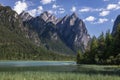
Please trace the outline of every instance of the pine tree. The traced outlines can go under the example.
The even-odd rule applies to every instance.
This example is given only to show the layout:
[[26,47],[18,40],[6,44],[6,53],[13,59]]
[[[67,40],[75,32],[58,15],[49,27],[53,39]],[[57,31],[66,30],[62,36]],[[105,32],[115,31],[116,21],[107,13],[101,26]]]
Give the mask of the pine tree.
[[89,59],[89,62],[92,63],[96,63],[95,58],[97,53],[98,43],[98,42],[95,36],[92,38],[92,39],[90,47],[90,53],[87,54]]
[[113,54],[113,38],[110,32],[111,31],[107,31],[105,39],[106,49],[105,54],[106,52],[106,58],[108,58],[111,54],[112,52]]
[[78,64],[82,63],[83,57],[83,55],[80,50],[79,50],[77,54],[77,64]]
[[114,54],[113,55],[115,59],[114,60],[114,64],[120,64],[119,61],[120,63],[120,23],[117,28],[117,29],[114,39],[115,37],[114,42]]
[[99,61],[97,62],[101,63],[105,62],[105,56],[104,58],[105,50],[105,39],[103,31],[100,36],[98,38],[98,50],[97,48],[98,52],[96,56],[97,57]]
[[116,56],[119,52],[120,54],[120,23],[117,28],[116,35],[115,33],[114,45],[115,53],[117,54],[115,54]]

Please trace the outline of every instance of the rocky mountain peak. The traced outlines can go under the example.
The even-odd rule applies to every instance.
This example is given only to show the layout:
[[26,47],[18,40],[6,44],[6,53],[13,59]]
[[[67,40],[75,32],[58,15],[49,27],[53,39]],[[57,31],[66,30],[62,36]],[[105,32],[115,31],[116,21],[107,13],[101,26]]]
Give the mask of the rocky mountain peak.
[[78,17],[76,13],[71,14],[73,15],[67,16],[69,15],[65,16],[62,20],[61,18],[61,21],[57,24],[59,33],[62,39],[66,44],[67,45],[72,48],[72,49],[76,51],[78,49],[76,48],[81,48],[83,51],[87,46],[88,42],[90,39],[90,37],[88,33],[84,22]]
[[69,15],[67,15],[63,17],[58,23],[59,24],[64,24],[64,22],[68,19]]
[[47,19],[52,15],[48,12],[46,11],[42,13],[41,12],[40,18],[41,18],[45,21],[49,20]]
[[[41,15],[34,18],[26,22],[26,24],[28,24],[37,32],[39,37],[45,40],[46,40],[50,39],[49,40],[48,42],[42,41],[42,40],[40,41],[45,43],[43,44],[49,45],[49,41],[53,41],[53,42],[58,41],[62,42],[69,48],[75,52],[79,49],[81,49],[83,52],[87,46],[87,44],[90,39],[90,37],[87,31],[86,27],[84,23],[78,16],[76,13],[70,14],[72,15],[67,15],[60,19],[57,19],[54,15],[49,13],[50,12],[44,11],[46,12],[41,13]],[[26,14],[27,16],[27,13],[23,12],[21,15],[21,16]],[[53,46],[52,44],[51,46]]]
[[78,14],[74,13],[70,16],[69,15],[70,19],[70,26],[74,26],[75,23],[76,25],[77,20],[79,20],[77,15]]
[[19,16],[21,17],[22,21],[27,21],[33,18],[28,12],[23,11]]
[[58,20],[57,19],[54,15],[51,14],[47,11],[43,12],[40,16],[40,19],[41,17],[44,21],[48,23],[49,22],[53,22],[51,23],[56,24]]
[[[5,25],[11,24],[11,25],[8,26],[12,26],[11,28],[13,27],[13,24],[15,26],[15,23],[18,23],[19,24],[19,27],[21,26],[20,21],[17,13],[11,9],[11,7],[8,6],[0,6],[0,22],[1,22],[1,24],[5,24]],[[12,23],[12,24],[11,23]]]
[[71,17],[78,18],[78,17],[77,13],[73,12],[73,15],[72,13]]
[[[74,53],[78,51],[78,49],[82,49],[80,50],[84,51],[89,40],[89,35],[88,35],[86,27],[83,21],[80,19],[79,18],[76,13],[74,13],[71,15],[66,15],[65,17],[58,19],[52,14],[46,11],[41,14],[40,16],[34,17],[33,17],[28,13],[24,11],[19,15],[9,7],[8,6],[6,7],[0,6],[0,24],[3,29],[4,29],[4,25],[6,28],[7,29],[3,31],[9,30],[10,33],[14,33],[12,34],[18,36],[20,35],[21,40],[24,38],[26,40],[25,42],[30,42],[30,44],[34,44],[34,46],[43,46],[47,48],[49,50],[54,51],[60,53],[67,53],[69,54]],[[16,40],[20,39],[17,37],[18,39]],[[24,42],[24,41],[21,42],[25,43]],[[9,33],[8,34],[9,36]]]
[[119,14],[114,22],[114,24],[112,33],[114,36],[115,32],[116,34],[117,26],[120,22],[120,16]]

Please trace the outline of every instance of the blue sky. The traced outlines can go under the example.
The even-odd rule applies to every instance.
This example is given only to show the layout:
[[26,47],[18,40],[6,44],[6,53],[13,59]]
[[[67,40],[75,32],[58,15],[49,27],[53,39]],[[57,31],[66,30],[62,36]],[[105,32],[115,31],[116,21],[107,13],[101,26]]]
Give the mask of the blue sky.
[[112,30],[114,21],[116,18],[120,13],[120,0],[0,0],[0,3],[3,5],[7,6],[11,6],[13,10],[15,10],[19,15],[22,11],[26,11],[29,12],[32,16],[36,16],[40,15],[43,11],[48,11],[53,14],[57,16],[58,18],[63,17],[68,14],[69,15],[70,15],[74,12],[76,12],[78,14],[79,18],[83,20],[85,23],[88,30],[88,32],[91,36],[96,35],[94,36],[98,36],[103,32],[105,33],[108,29]]

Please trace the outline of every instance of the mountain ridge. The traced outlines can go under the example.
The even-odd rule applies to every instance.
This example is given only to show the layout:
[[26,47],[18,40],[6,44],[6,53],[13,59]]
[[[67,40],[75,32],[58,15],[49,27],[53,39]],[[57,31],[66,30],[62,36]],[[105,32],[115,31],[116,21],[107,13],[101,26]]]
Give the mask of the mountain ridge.
[[[88,33],[84,22],[78,17],[76,13],[74,13],[70,15],[68,15],[64,17],[61,19],[60,19],[56,17],[52,14],[51,15],[50,13],[46,11],[42,13],[41,12],[40,16],[35,17],[29,20],[23,21],[23,23],[28,24],[30,26],[38,33],[39,37],[41,37],[41,34],[47,34],[43,32],[49,27],[45,27],[48,26],[52,28],[49,29],[50,33],[53,29],[54,31],[54,33],[51,33],[51,37],[52,36],[56,34],[56,40],[57,38],[58,37],[59,37],[59,41],[66,45],[66,47],[70,48],[72,51],[76,53],[78,49],[82,50],[83,52],[87,47],[87,43],[88,43],[90,39],[90,35]],[[70,36],[74,36],[72,37],[70,39]],[[69,39],[66,38],[69,37]],[[69,40],[72,39],[74,40]],[[62,34],[61,32],[62,30]],[[64,36],[65,35],[67,36]]]
[[[41,41],[40,42],[39,40],[38,34],[32,29],[31,29],[30,25],[28,28],[28,25],[24,25],[22,20],[19,15],[8,6],[0,6],[0,60],[63,60],[61,59],[71,60],[69,59],[74,57],[73,56],[69,57],[71,56],[64,55],[59,53],[59,54],[56,52],[50,51],[52,50],[47,50],[46,48],[42,46]],[[40,43],[39,45],[39,41]]]

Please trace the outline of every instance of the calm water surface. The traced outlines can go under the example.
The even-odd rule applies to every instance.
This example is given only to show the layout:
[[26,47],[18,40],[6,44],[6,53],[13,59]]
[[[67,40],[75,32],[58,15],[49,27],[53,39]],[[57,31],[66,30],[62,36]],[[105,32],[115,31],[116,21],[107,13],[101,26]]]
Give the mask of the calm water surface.
[[26,71],[30,72],[28,71],[32,72],[30,71],[37,72],[45,72],[43,71],[48,72],[71,72],[88,74],[88,73],[91,74],[100,74],[107,75],[105,74],[109,75],[107,74],[112,75],[120,75],[120,67],[114,66],[97,65],[85,65],[83,64],[77,65],[76,62],[72,61],[0,61],[0,72],[21,72],[25,71],[26,73]]
[[76,65],[76,62],[72,61],[4,61],[0,62],[0,67],[28,67],[37,66],[35,67],[42,66],[58,66],[71,65]]
[[3,71],[1,72],[6,71],[71,71],[75,70],[77,65],[76,66],[76,62],[72,61],[1,61],[0,64],[0,71]]

